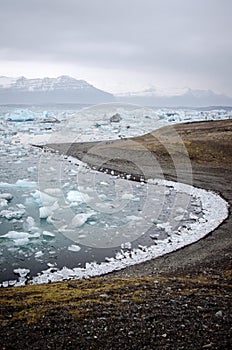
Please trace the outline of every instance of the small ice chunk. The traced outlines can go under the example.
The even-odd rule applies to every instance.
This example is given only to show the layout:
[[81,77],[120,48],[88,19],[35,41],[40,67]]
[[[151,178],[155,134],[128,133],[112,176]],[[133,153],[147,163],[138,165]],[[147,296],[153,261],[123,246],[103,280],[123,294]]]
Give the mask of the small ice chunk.
[[0,237],[0,238],[4,238],[16,240],[19,239],[23,239],[27,238],[27,239],[32,236],[32,235],[27,232],[11,231],[9,231],[9,232],[1,236]]
[[177,216],[173,219],[177,222],[182,221],[184,219],[183,215],[178,215],[180,216]]
[[26,207],[22,204],[20,203],[15,205],[20,209],[25,209]]
[[122,199],[128,200],[132,200],[134,197],[134,195],[130,193],[126,193],[122,195]]
[[142,218],[138,216],[132,215],[130,215],[126,217],[128,219],[126,220],[133,221],[140,221]]
[[151,239],[156,240],[159,238],[159,234],[153,233],[151,233],[150,236]]
[[121,260],[125,257],[124,256],[121,252],[117,252],[115,256],[115,259],[120,260]]
[[43,256],[45,254],[41,251],[39,251],[35,253],[35,258],[38,258]]
[[192,213],[189,214],[189,219],[192,220],[198,220],[198,216]]
[[29,239],[25,237],[25,238],[20,239],[16,239],[14,240],[14,244],[19,246],[23,246],[29,243]]
[[199,220],[199,223],[205,223],[206,221],[206,219],[204,218],[199,218],[198,222]]
[[90,217],[91,217],[96,213],[94,212],[90,212],[88,213],[82,213],[75,215],[73,219],[72,220],[72,226],[75,227],[80,227],[84,225]]
[[187,211],[181,207],[180,207],[176,209],[176,213],[179,214],[183,214]]
[[71,190],[73,191],[69,191],[67,195],[67,200],[70,202],[87,202],[91,199],[90,198],[88,194],[77,191],[75,191]]
[[51,268],[55,267],[55,264],[53,263],[47,263],[47,266]]
[[70,251],[77,252],[81,250],[81,247],[77,245],[72,245],[68,247],[69,252]]
[[52,217],[53,216],[48,216],[46,221],[47,221],[48,224],[54,224],[55,221],[54,220]]
[[50,206],[56,202],[57,198],[41,191],[36,190],[35,192],[31,194],[38,204],[42,205],[43,206]]
[[104,194],[100,194],[99,197],[100,199],[104,201],[107,200],[108,197]]
[[164,191],[164,195],[169,196],[171,194],[171,190],[168,189]]
[[44,206],[39,208],[39,215],[41,219],[45,219],[51,216],[52,216],[53,212],[59,208],[59,206],[57,202],[56,202],[51,206]]
[[13,195],[10,193],[1,193],[0,196],[0,198],[4,199],[8,201],[12,200],[13,199]]
[[45,219],[52,215],[52,211],[53,212],[51,207],[42,207],[40,208],[39,209],[39,215],[40,219]]
[[43,236],[54,237],[55,237],[55,234],[49,231],[43,231]]
[[195,207],[194,210],[195,213],[198,214],[202,213],[202,208],[200,207]]
[[0,217],[3,217],[9,220],[14,219],[21,219],[25,212],[26,211],[22,209],[20,210],[2,210],[0,213]]
[[166,233],[169,233],[167,234],[171,233],[172,229],[172,225],[171,227],[170,223],[166,222],[167,223],[161,223],[156,225],[158,229],[159,228],[164,229]]
[[9,286],[9,282],[7,281],[3,281],[2,283],[2,287],[6,288],[7,287]]
[[[34,234],[33,232],[29,238],[33,239],[34,238],[38,238],[42,235],[41,234],[40,232],[35,232]],[[37,229],[36,227],[35,229]]]
[[9,285],[10,286],[14,286],[17,281],[15,280],[10,280],[8,281]]
[[14,269],[13,271],[14,273],[19,275],[19,276],[23,278],[27,276],[30,272],[30,271],[29,269],[21,268],[17,268],[19,269]]
[[131,246],[131,242],[124,242],[126,243],[122,243],[121,246],[122,249],[131,249],[132,245]]
[[105,257],[105,261],[108,262],[114,262],[115,260],[115,258],[111,257]]
[[61,196],[63,193],[60,188],[48,188],[44,190],[45,193],[50,195],[53,196]]
[[28,179],[21,179],[17,180],[17,181],[15,185],[19,187],[26,188],[35,188],[36,186],[36,182],[27,180]]
[[5,118],[9,121],[18,122],[22,122],[31,121],[35,119],[36,119],[37,116],[36,113],[33,112],[28,109],[17,109],[16,111],[10,112],[5,115]]
[[0,209],[7,207],[8,203],[8,201],[6,199],[0,198]]
[[26,229],[28,229],[30,231],[38,230],[37,229],[36,225],[35,227],[35,222],[34,218],[29,216],[26,220],[25,227],[26,225]]
[[28,167],[27,170],[29,173],[32,173],[36,170],[36,166],[32,166],[34,167]]

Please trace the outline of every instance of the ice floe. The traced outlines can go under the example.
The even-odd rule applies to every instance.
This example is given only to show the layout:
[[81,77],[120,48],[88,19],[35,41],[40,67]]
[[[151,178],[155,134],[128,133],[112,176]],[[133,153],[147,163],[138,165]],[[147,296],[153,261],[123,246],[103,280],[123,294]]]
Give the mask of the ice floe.
[[43,231],[43,236],[50,237],[55,237],[55,234],[51,232],[47,231]]
[[0,199],[4,199],[8,201],[12,200],[13,196],[11,193],[0,193]]
[[55,210],[59,208],[59,206],[57,202],[56,201],[53,205],[49,206],[43,206],[39,208],[39,216],[41,219],[45,219],[49,217],[53,214]]
[[4,208],[8,206],[8,201],[6,199],[0,198],[0,209]]
[[74,216],[72,220],[71,226],[75,228],[83,226],[87,221],[88,219],[92,217],[95,213],[96,212],[92,211],[88,213],[81,213]]
[[5,209],[7,210],[2,210],[0,213],[0,217],[1,217],[5,218],[9,220],[16,219],[21,219],[25,212],[25,210],[24,209],[18,210],[11,210]]
[[74,244],[68,247],[68,249],[69,251],[78,252],[81,250],[81,247],[77,245],[74,245]]
[[90,199],[89,195],[86,193],[82,193],[82,192],[71,190],[73,191],[69,191],[67,195],[67,200],[70,202],[88,202]]

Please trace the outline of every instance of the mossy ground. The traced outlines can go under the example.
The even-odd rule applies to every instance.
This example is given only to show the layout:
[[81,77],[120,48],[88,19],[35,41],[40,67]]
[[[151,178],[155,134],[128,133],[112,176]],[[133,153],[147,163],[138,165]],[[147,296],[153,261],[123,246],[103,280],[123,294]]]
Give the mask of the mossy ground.
[[[65,307],[72,316],[81,317],[91,312],[92,304],[106,306],[111,303],[120,308],[124,299],[134,303],[139,303],[149,299],[159,293],[165,293],[166,296],[177,295],[204,294],[207,289],[207,295],[213,295],[220,293],[232,292],[232,286],[229,281],[223,284],[218,282],[218,276],[211,276],[210,279],[204,276],[192,277],[172,277],[174,278],[160,277],[120,278],[93,278],[85,280],[72,280],[64,282],[16,287],[12,287],[1,289],[0,293],[1,297],[1,307],[0,324],[5,325],[8,321],[21,320],[24,322],[35,322],[42,318],[49,311]],[[230,278],[230,271],[226,269],[226,273]]]

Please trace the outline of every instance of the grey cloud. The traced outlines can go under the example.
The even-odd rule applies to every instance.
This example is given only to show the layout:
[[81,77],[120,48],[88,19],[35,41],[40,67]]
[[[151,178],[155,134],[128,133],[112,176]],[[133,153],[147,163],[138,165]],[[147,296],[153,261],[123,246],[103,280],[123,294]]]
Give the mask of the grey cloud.
[[214,76],[229,86],[229,77],[231,73],[232,46],[231,42],[232,24],[230,18],[232,4],[230,0],[142,0],[119,0],[115,1],[103,0],[20,0],[10,0],[1,2],[0,25],[0,59],[11,60],[32,60],[74,62],[102,67],[108,67],[149,71],[154,74],[156,70],[163,69],[170,73],[189,74],[210,79]]

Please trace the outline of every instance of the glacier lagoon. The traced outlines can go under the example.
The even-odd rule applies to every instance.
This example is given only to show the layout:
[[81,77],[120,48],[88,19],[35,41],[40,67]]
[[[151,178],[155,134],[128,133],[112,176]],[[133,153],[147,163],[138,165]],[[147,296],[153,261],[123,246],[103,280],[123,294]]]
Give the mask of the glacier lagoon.
[[[55,106],[45,111],[42,107],[30,107],[16,110],[8,106],[2,107],[0,120],[1,140],[0,211],[0,256],[1,274],[0,281],[3,286],[25,284],[28,280],[37,283],[76,277],[78,278],[101,274],[158,256],[199,239],[217,226],[227,216],[227,205],[220,197],[185,185],[162,181],[135,182],[117,177],[113,173],[109,175],[93,171],[85,164],[75,159],[50,152],[44,152],[30,145],[52,141],[62,141],[71,136],[73,141],[89,141],[113,139],[139,135],[153,130],[161,126],[186,121],[230,118],[229,111],[155,110],[133,106],[110,105],[85,108],[69,109]],[[215,218],[211,217],[212,202],[221,207],[221,217]],[[110,123],[110,117],[118,112],[122,118],[118,123]],[[196,233],[196,228],[200,229],[201,233]]]

